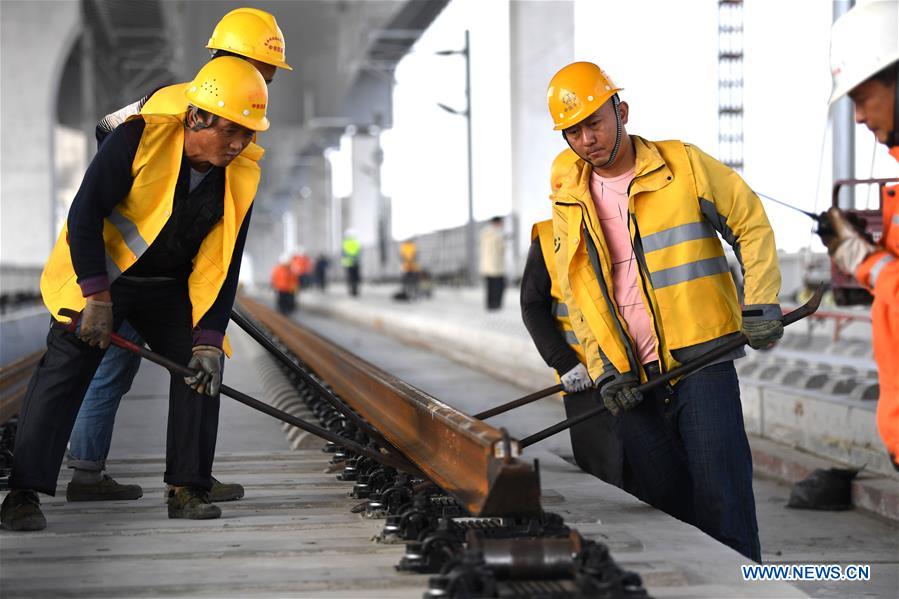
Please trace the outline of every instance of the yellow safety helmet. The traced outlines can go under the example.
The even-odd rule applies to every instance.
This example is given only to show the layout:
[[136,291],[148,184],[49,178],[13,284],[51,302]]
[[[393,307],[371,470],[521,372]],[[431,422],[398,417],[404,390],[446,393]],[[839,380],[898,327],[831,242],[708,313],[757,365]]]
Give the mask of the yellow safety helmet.
[[285,44],[283,35],[273,15],[265,11],[253,8],[238,8],[226,14],[216,26],[206,46],[209,50],[223,50],[292,71],[292,68],[285,61]]
[[225,56],[208,62],[202,67],[185,91],[185,96],[192,105],[229,120],[254,131],[265,131],[271,126],[266,116],[268,93],[266,82],[257,69],[248,62],[238,57]]
[[576,124],[591,115],[615,94],[623,89],[616,86],[600,67],[590,62],[574,62],[564,67],[553,76],[547,91],[548,107],[554,123],[554,130],[563,130]]

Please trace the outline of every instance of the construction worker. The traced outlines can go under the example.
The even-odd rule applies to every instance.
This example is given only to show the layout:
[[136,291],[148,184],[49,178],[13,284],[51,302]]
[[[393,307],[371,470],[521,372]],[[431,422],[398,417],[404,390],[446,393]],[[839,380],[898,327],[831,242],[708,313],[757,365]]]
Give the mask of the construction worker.
[[[877,407],[877,427],[894,467],[899,471],[899,185],[883,188],[883,235],[877,244],[872,243],[849,222],[841,210],[833,208],[827,213],[833,233],[823,237],[835,264],[871,292],[874,298],[871,310],[874,356],[877,363],[880,394]],[[867,126],[878,142],[888,147],[892,157],[899,161],[899,91],[897,87],[899,66],[899,2],[883,1],[855,6],[835,22],[832,29],[831,64],[833,87],[830,104],[847,95],[854,104],[856,122]]]
[[419,282],[421,274],[421,268],[418,262],[418,249],[413,237],[401,243],[399,247],[399,251],[401,262],[403,289],[402,291],[406,299],[411,300],[417,299],[419,294]]
[[357,237],[354,229],[346,229],[342,245],[342,265],[345,270],[349,294],[353,297],[359,296],[361,245]]
[[499,216],[494,216],[487,225],[482,228],[480,235],[480,274],[484,277],[486,288],[486,307],[489,312],[501,309],[506,282],[505,275],[505,240],[503,232],[503,218]]
[[266,82],[254,66],[236,57],[223,57],[206,63],[185,91],[185,111],[181,114],[142,114],[119,126],[102,145],[88,168],[42,276],[41,289],[44,303],[56,319],[62,308],[82,310],[76,335],[54,324],[47,337],[47,350],[32,378],[22,404],[9,485],[11,489],[0,509],[2,527],[12,530],[41,530],[47,525],[36,492],[54,495],[61,462],[80,404],[110,342],[111,334],[126,318],[154,351],[197,372],[192,376],[171,375],[165,481],[172,486],[167,502],[169,518],[211,519],[219,517],[222,511],[208,500],[217,431],[223,353],[230,350],[224,335],[237,288],[240,264],[261,169],[257,164],[264,151],[252,141],[256,132],[268,130]]
[[[140,357],[121,348],[111,347],[106,353],[85,396],[70,438],[67,465],[74,470],[66,491],[67,501],[126,500],[140,498],[144,492],[137,484],[120,484],[105,472],[105,463],[110,448],[116,412],[122,397],[129,390],[140,365]],[[254,8],[238,8],[226,14],[215,27],[207,45],[213,59],[225,56],[237,56],[255,66],[268,84],[272,81],[278,68],[292,70],[285,60],[283,36],[273,15]],[[181,114],[186,108],[185,92],[190,82],[184,82],[163,88],[105,117],[98,125],[96,131],[98,146],[121,123],[137,114]],[[241,484],[222,482],[214,478],[209,497],[214,502],[236,500],[245,496]],[[127,320],[119,327],[118,334],[142,346],[143,341]]]
[[[627,133],[629,106],[618,98],[619,89],[595,63],[575,62],[561,69],[549,83],[548,104],[554,126],[570,147],[557,157],[554,169],[564,170],[552,194],[554,247],[559,285],[575,333],[584,348],[588,370],[608,411],[619,418],[618,427],[629,466],[645,501],[699,528],[753,560],[761,560],[752,484],[752,459],[743,424],[738,382],[733,360],[743,355],[742,350],[732,352],[662,391],[641,396],[636,385],[714,349],[742,332],[753,348],[767,348],[783,335],[782,316],[778,300],[780,277],[773,233],[759,199],[735,172],[691,145],[680,141],[653,142]],[[744,270],[745,302],[742,313],[718,233],[733,246]]]
[[[552,220],[546,220],[533,224],[531,242],[521,282],[520,301],[523,321],[545,363],[555,370],[564,390],[563,401],[567,419],[577,416],[595,407],[593,382],[587,370],[584,351],[569,321],[569,312],[559,289],[558,278],[555,273]],[[616,419],[610,414],[604,413],[572,427],[569,431],[575,463],[583,470],[615,486],[624,488],[624,458],[621,443],[616,433]]]
[[279,312],[284,315],[289,315],[295,310],[295,299],[298,286],[298,278],[291,266],[291,256],[284,254],[272,270],[271,279],[271,283],[272,289],[277,293],[277,307]]

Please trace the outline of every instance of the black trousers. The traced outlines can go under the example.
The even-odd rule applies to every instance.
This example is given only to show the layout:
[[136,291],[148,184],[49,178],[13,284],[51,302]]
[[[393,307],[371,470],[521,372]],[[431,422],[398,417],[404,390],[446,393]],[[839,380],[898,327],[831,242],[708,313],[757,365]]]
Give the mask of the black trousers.
[[[54,326],[47,336],[47,349],[30,381],[20,412],[10,483],[11,488],[35,490],[55,496],[57,479],[71,431],[85,394],[105,351],[85,344],[73,334]],[[192,327],[191,308],[186,281],[148,284],[136,284],[119,279],[111,287],[115,328],[126,318],[154,351],[182,364],[187,364],[192,354]],[[170,382],[165,483],[210,489],[219,413],[219,397],[202,396],[186,385],[182,376],[172,374]]]
[[277,307],[279,312],[284,315],[290,315],[295,310],[296,304],[296,298],[293,292],[279,292],[277,294]]
[[352,296],[358,296],[359,292],[360,274],[359,264],[355,264],[350,266],[346,267],[346,274],[349,294]]
[[487,310],[496,310],[501,308],[504,290],[506,281],[504,276],[485,276],[487,290],[486,301]]
[[[575,462],[581,469],[612,485],[634,492],[633,478],[626,463],[623,445],[617,430],[617,418],[607,412],[603,412],[569,429]],[[563,395],[566,418],[578,416],[602,404],[597,390],[590,389],[580,392]]]

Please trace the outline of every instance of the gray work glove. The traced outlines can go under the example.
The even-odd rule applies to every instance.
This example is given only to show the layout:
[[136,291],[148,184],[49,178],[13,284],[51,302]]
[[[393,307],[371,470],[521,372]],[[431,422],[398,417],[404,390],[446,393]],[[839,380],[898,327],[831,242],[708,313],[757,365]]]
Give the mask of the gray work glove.
[[639,385],[639,381],[633,374],[628,373],[624,374],[620,374],[606,383],[600,385],[600,393],[603,403],[606,408],[613,416],[617,416],[623,412],[632,409],[638,405],[643,399],[642,393],[635,388]]
[[109,346],[113,327],[113,303],[91,299],[87,299],[86,305],[82,312],[78,337],[89,345],[105,349]]
[[563,388],[566,393],[574,393],[583,391],[593,386],[593,382],[586,368],[582,363],[578,363],[575,367],[564,374],[560,378]]
[[222,370],[222,361],[223,351],[218,347],[207,345],[193,346],[193,354],[187,368],[197,371],[195,375],[184,377],[185,383],[199,393],[214,396],[218,395],[221,386]]
[[776,341],[782,338],[783,332],[782,314],[778,305],[746,306],[743,311],[743,319],[741,331],[747,339],[750,346],[754,349],[766,349],[772,347]]

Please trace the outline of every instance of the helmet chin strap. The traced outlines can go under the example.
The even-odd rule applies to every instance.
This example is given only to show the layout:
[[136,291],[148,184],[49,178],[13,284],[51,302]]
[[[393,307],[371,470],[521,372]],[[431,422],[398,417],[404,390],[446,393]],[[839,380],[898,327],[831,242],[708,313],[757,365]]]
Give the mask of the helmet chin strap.
[[899,146],[899,62],[898,60],[895,67],[896,73],[896,81],[894,84],[894,95],[893,118],[893,130],[888,134],[887,143],[886,145],[890,148]]
[[599,166],[598,168],[605,168],[611,165],[616,159],[620,149],[622,134],[622,124],[620,112],[620,100],[617,93],[612,96],[613,106],[616,118],[616,139],[615,144],[611,152],[608,160],[604,164]]

